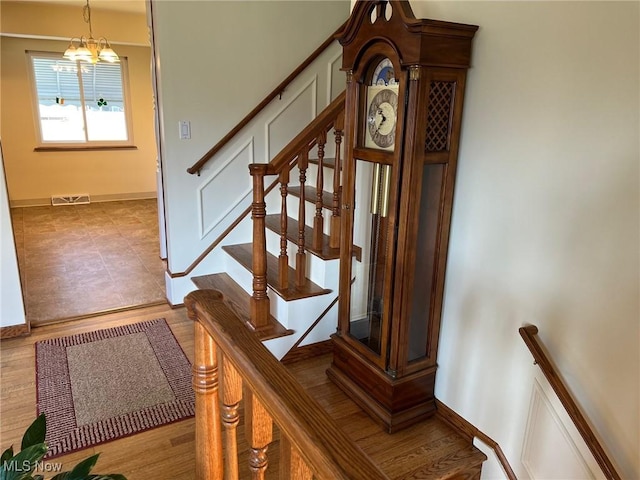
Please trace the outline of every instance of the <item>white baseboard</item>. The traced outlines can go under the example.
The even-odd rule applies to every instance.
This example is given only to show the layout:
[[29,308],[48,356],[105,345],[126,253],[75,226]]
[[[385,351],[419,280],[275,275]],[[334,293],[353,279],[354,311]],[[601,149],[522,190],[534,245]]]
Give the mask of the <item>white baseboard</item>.
[[[153,199],[157,198],[157,193],[155,192],[139,192],[116,194],[111,194],[97,195],[91,194],[91,203],[117,201],[135,200],[146,199]],[[10,208],[19,207],[26,207],[51,205],[51,197],[45,198],[28,199],[16,200],[10,200]]]

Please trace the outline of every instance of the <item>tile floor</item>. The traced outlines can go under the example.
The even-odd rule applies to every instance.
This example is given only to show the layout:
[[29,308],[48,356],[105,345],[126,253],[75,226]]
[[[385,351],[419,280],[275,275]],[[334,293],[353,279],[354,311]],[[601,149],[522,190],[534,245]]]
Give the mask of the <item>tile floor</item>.
[[86,205],[73,205],[12,208],[12,217],[24,294],[27,318],[34,325],[105,311],[166,301],[164,278],[165,265],[159,256],[157,204],[155,199],[93,203]]

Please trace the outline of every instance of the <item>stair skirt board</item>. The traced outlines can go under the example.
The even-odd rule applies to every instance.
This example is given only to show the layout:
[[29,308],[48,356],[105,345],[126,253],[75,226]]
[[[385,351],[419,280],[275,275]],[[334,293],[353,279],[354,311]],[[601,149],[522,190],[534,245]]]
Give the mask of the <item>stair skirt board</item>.
[[[271,352],[279,360],[285,356],[302,335],[306,333],[309,328],[323,312],[328,306],[334,298],[330,294],[325,296],[291,302],[290,303],[298,304],[293,306],[288,315],[289,319],[289,324],[288,328],[294,330],[294,334],[289,336],[265,341],[264,344]],[[305,346],[329,340],[331,335],[335,333],[337,325],[337,314],[338,308],[336,303],[306,337],[300,346]]]

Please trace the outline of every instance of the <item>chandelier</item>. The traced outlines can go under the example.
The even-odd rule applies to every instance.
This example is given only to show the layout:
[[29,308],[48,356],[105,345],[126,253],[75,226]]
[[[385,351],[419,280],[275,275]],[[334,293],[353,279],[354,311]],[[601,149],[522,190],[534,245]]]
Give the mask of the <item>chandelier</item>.
[[94,64],[100,61],[112,63],[120,61],[118,55],[112,50],[110,45],[105,37],[99,37],[97,40],[93,38],[91,19],[91,9],[89,4],[89,0],[86,0],[86,4],[83,8],[83,21],[89,25],[89,37],[81,36],[79,39],[75,37],[71,38],[70,43],[67,49],[64,53],[63,57],[71,61],[81,61]]

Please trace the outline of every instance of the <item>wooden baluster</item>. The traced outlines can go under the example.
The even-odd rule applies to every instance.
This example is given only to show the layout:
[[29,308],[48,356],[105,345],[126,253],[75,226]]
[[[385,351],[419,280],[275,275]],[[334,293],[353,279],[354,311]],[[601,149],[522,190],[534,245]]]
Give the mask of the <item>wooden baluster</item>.
[[324,174],[323,170],[324,164],[324,153],[327,135],[325,130],[323,129],[317,138],[318,154],[318,171],[316,185],[316,211],[314,219],[313,244],[314,249],[322,250],[323,232],[323,202]]
[[281,186],[280,188],[282,201],[281,208],[280,237],[279,273],[279,282],[282,288],[288,288],[288,259],[287,248],[288,244],[287,237],[288,221],[287,200],[289,177],[290,171],[288,167],[280,173],[280,180]]
[[242,398],[242,380],[237,370],[229,361],[226,356],[222,355],[222,389],[223,393],[222,410],[222,423],[225,428],[225,480],[238,480],[237,426],[239,423],[239,403]]
[[306,179],[306,171],[308,167],[308,150],[304,149],[298,156],[298,164],[300,175],[300,195],[299,202],[298,225],[298,251],[296,255],[296,285],[300,286],[304,285],[306,278],[306,261],[305,238],[305,225],[306,211],[305,207],[306,199],[305,189]]
[[246,431],[245,435],[250,446],[249,463],[249,467],[252,473],[252,480],[264,480],[268,462],[267,450],[269,444],[272,440],[272,419],[258,398],[251,391],[247,391],[245,406],[245,419]]
[[192,369],[193,381],[193,387],[195,394],[195,405],[196,425],[195,429],[196,455],[196,480],[223,480],[223,462],[221,422],[218,393],[218,373],[217,348],[212,338],[201,324],[197,321],[194,310],[189,308],[189,316],[195,323],[194,339],[195,347],[195,359]]
[[341,186],[341,147],[344,124],[344,111],[337,116],[334,126],[335,144],[335,160],[333,180],[333,195],[332,214],[330,226],[330,239],[329,246],[332,248],[339,248],[340,244],[340,208]]
[[253,293],[250,304],[252,326],[257,329],[267,327],[270,311],[270,305],[267,293],[267,267],[265,223],[266,209],[264,190],[264,176],[267,170],[268,164],[252,164],[248,167],[253,178],[253,198],[252,209],[253,231],[253,254],[252,259],[253,281]]
[[280,466],[279,479],[301,480],[312,480],[313,476],[312,472],[308,466],[301,457],[297,448],[293,446],[287,437],[281,433],[280,444]]

